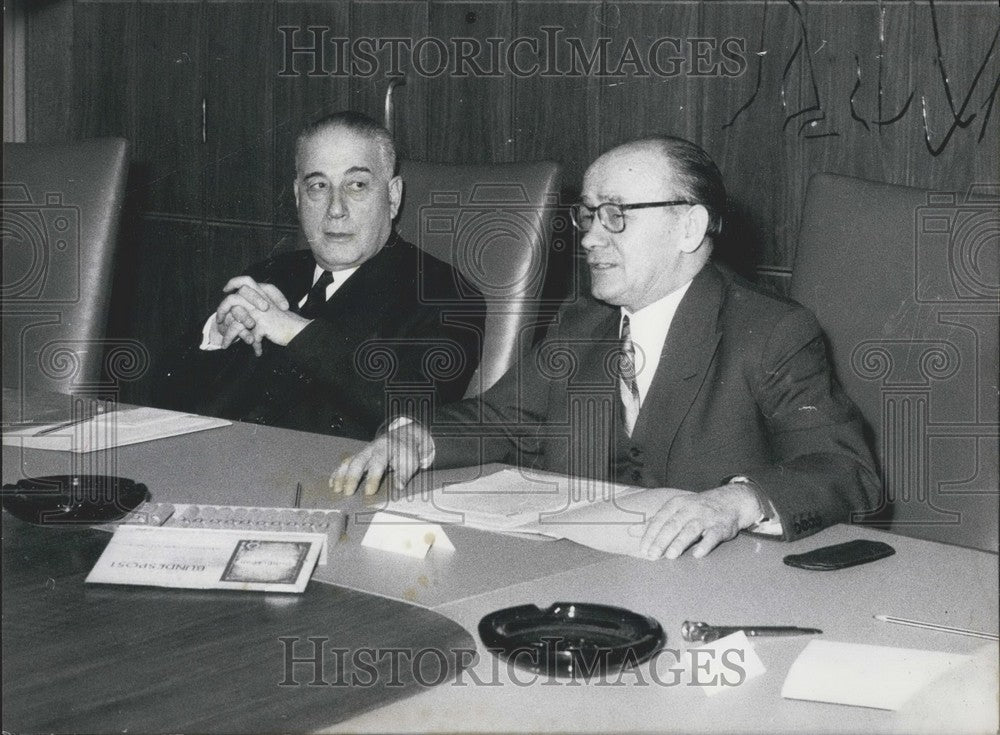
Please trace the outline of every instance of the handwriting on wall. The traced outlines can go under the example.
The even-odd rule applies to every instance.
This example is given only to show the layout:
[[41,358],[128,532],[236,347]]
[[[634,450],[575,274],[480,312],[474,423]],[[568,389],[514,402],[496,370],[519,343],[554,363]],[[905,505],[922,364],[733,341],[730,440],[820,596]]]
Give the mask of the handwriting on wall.
[[[782,63],[780,102],[784,114],[783,131],[791,130],[803,138],[839,137],[842,132],[830,123],[829,106],[844,102],[849,106],[851,120],[870,133],[907,122],[915,99],[919,96],[921,125],[927,152],[936,157],[948,147],[956,131],[978,124],[977,145],[984,140],[1000,86],[1000,73],[988,74],[1000,40],[1000,15],[995,18],[996,27],[988,48],[975,65],[975,73],[964,89],[958,88],[948,71],[947,54],[941,39],[940,21],[934,0],[914,7],[915,11],[928,13],[930,39],[914,39],[914,42],[933,41],[935,72],[931,82],[938,85],[947,103],[948,123],[942,133],[933,134],[929,122],[928,89],[918,89],[912,83],[904,102],[896,109],[884,110],[885,84],[886,8],[879,2],[877,70],[872,80],[863,73],[861,57],[855,52],[855,82],[846,100],[827,99],[817,79],[814,57],[825,42],[816,43],[808,26],[806,12],[799,0],[783,0],[795,14],[795,39],[790,51],[782,55],[770,53],[766,41],[769,1],[764,0],[755,65],[755,80],[752,92],[721,128],[728,128],[761,101],[765,63]],[[804,98],[796,104],[791,103],[787,88],[797,70],[804,81]],[[863,110],[856,100],[867,85],[875,85],[875,110]]]

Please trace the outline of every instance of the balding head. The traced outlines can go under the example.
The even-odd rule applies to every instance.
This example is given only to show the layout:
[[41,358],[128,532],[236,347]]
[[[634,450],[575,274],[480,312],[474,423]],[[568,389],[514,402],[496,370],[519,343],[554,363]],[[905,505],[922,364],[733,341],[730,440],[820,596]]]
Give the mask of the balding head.
[[660,168],[665,181],[672,182],[673,188],[680,198],[685,198],[701,204],[709,215],[706,235],[711,238],[721,234],[727,197],[721,173],[713,160],[701,147],[685,139],[672,136],[660,136],[629,142],[610,150],[602,156],[622,156],[643,159],[652,166]]
[[725,195],[718,169],[700,147],[682,139],[665,137],[637,141],[616,147],[599,157],[588,169],[584,178],[582,193],[584,212],[597,215],[581,241],[587,253],[593,295],[603,301],[637,311],[664,297],[691,280],[710,258],[713,235],[721,231],[721,217],[725,204]]

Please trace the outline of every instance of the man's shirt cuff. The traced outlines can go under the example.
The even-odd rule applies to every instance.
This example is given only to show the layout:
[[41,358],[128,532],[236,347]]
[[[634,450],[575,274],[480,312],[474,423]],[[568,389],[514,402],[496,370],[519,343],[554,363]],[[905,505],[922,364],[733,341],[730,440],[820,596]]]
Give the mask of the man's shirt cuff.
[[210,339],[212,320],[216,317],[213,312],[204,323],[202,334],[202,340],[200,346],[200,350],[209,351],[221,350],[222,348],[221,344],[212,344]]
[[756,495],[762,511],[760,518],[744,530],[764,535],[783,536],[783,527],[776,509],[768,497],[764,494],[756,483],[746,476],[735,476],[728,479],[726,483],[740,483],[748,485]]
[[764,517],[757,523],[749,527],[745,530],[754,533],[771,536],[783,536],[783,527],[781,521],[776,515],[773,517]]

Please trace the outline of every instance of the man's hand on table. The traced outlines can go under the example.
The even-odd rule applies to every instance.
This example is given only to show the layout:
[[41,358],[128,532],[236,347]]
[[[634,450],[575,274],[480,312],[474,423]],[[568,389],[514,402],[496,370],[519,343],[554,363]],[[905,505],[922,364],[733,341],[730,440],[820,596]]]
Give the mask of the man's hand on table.
[[287,345],[310,321],[289,310],[289,303],[280,290],[272,284],[258,283],[248,276],[241,276],[228,281],[223,290],[230,294],[219,304],[210,332],[210,340],[214,345],[217,334],[221,348],[226,348],[238,338],[252,346],[256,355],[262,355],[262,341],[266,339],[281,346]]
[[[758,524],[763,514],[757,494],[748,483],[734,483],[698,493],[684,491],[667,501],[648,521],[640,546],[641,553],[652,558],[666,557],[673,560],[694,544],[692,554],[696,559],[705,556],[719,544],[735,537],[740,530]],[[407,421],[407,423],[396,423],[356,454],[344,460],[331,476],[330,485],[334,493],[351,495],[363,485],[365,495],[375,495],[387,473],[391,473],[394,487],[400,491],[421,468],[429,466],[434,456],[434,443],[430,432],[419,423]]]
[[723,542],[734,538],[740,530],[755,525],[763,515],[759,499],[753,489],[745,483],[732,483],[699,493],[685,493],[672,498],[648,521],[640,546],[640,552],[653,559],[664,555],[669,559],[675,559],[691,546],[694,558],[702,558]]
[[394,487],[401,491],[413,476],[423,467],[427,466],[433,458],[434,448],[433,438],[428,430],[415,421],[400,425],[394,424],[390,429],[377,437],[358,453],[344,460],[330,478],[330,485],[334,493],[352,495],[363,482],[365,495],[375,495],[385,475],[391,472]]

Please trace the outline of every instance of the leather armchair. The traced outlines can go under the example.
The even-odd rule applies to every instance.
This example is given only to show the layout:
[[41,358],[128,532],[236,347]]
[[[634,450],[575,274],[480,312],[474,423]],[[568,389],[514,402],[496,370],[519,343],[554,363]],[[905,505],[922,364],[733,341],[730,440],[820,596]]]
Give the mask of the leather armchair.
[[[488,305],[481,363],[469,386],[467,396],[476,395],[492,385],[516,360],[523,348],[529,343],[536,323],[547,263],[550,221],[559,194],[559,166],[550,162],[470,165],[440,164],[402,161],[399,169],[404,181],[403,205],[396,228],[403,237],[439,259],[448,262],[482,292]],[[453,310],[460,319],[461,304]]]
[[[117,234],[125,186],[128,156],[126,140],[111,138],[64,144],[4,144],[2,213],[3,231],[3,386],[26,392],[45,390],[76,392],[96,386],[109,371],[105,369],[105,339]],[[109,355],[114,365],[129,371],[142,361],[133,344],[133,353]]]
[[827,174],[816,174],[809,184],[791,285],[791,296],[814,311],[825,331],[838,377],[865,417],[882,464],[884,504],[859,522],[891,521],[890,530],[908,535],[995,551],[998,546],[998,315],[997,235],[1000,225],[997,196],[973,187],[967,194],[939,193]]

